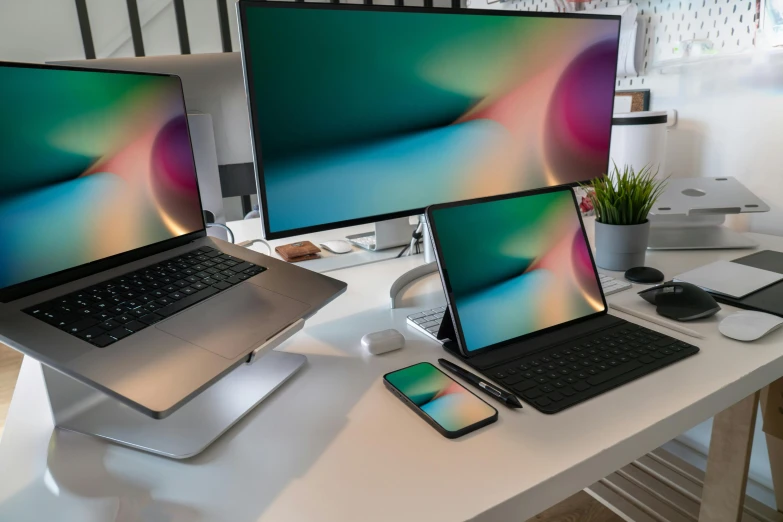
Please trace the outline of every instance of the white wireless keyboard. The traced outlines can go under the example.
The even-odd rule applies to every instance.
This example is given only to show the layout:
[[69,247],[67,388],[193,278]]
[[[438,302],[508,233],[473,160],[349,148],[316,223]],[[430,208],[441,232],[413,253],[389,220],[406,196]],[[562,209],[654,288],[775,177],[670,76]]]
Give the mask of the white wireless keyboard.
[[[442,306],[437,308],[431,309],[407,316],[407,324],[422,333],[439,342],[437,338],[437,334],[447,306]],[[628,289],[632,287],[631,283],[623,281],[601,274],[599,274],[603,291],[606,296]]]

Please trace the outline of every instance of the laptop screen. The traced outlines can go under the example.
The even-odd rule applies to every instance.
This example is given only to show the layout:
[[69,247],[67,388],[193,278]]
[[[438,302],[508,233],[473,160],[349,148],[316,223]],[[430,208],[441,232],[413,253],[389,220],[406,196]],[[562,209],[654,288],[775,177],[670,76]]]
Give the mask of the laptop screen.
[[194,232],[204,227],[181,84],[178,77],[17,66],[0,63],[0,249],[0,289]]
[[594,266],[572,190],[563,188],[534,194],[435,207],[430,214],[443,275],[450,292],[450,301],[464,349],[472,352],[595,314],[606,310],[598,276]]

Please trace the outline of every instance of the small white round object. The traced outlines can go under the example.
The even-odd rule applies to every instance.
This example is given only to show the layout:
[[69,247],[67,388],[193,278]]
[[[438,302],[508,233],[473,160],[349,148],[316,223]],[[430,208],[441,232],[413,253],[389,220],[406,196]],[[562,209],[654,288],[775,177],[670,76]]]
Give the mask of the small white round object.
[[330,252],[337,254],[345,254],[350,252],[353,250],[352,245],[348,241],[340,240],[332,240],[321,243],[320,246]]
[[362,337],[361,342],[364,349],[371,355],[378,355],[403,348],[405,341],[404,336],[398,331],[394,329],[385,330],[368,334]]
[[737,340],[747,342],[754,341],[783,326],[783,318],[771,314],[753,311],[740,311],[732,314],[723,319],[720,323],[719,328],[720,333],[727,337]]

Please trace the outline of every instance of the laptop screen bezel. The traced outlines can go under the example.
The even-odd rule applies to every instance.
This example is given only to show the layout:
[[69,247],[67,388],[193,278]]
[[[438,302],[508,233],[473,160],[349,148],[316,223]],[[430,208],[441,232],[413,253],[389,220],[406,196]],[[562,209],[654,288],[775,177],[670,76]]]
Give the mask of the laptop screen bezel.
[[[561,185],[509,194],[456,202],[433,205],[427,208],[426,217],[432,239],[435,255],[449,310],[454,326],[457,344],[462,355],[466,357],[470,357],[544,335],[565,327],[587,321],[608,314],[608,307],[599,276],[590,244],[575,194],[571,187],[566,185]],[[484,347],[469,351],[462,330],[462,325],[443,256],[437,229],[437,224],[433,216],[433,211],[464,206],[478,205],[495,201],[527,197],[554,192],[566,192],[570,193],[583,236],[589,255],[593,271],[604,308],[601,311],[522,335]]]
[[[195,231],[111,256],[22,282],[0,289],[0,303],[6,303],[89,276],[181,246],[206,236],[206,227],[203,214],[203,204],[198,183],[195,158],[193,154],[192,140],[188,124],[186,125],[194,167],[201,220],[201,228]],[[11,67],[16,68],[62,70],[97,73],[168,77],[175,78],[179,86],[182,101],[183,113],[187,119],[187,111],[181,79],[178,75],[169,74],[100,69],[81,67],[61,66],[0,61],[0,69]],[[46,244],[40,246],[45,255],[57,255],[57,252],[48,252]]]

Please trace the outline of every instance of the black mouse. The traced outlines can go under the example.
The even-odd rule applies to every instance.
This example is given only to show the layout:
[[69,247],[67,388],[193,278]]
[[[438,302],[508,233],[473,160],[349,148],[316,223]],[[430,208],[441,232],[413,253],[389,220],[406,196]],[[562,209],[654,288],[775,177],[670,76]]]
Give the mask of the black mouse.
[[634,267],[629,269],[624,273],[624,277],[629,281],[637,283],[648,284],[661,283],[664,279],[664,274],[660,271],[654,268],[641,266],[643,267]]
[[688,321],[711,316],[718,312],[721,308],[711,295],[699,287],[689,283],[681,282],[668,282],[649,288],[638,293],[643,299],[657,306],[656,310],[659,315],[678,321]]

